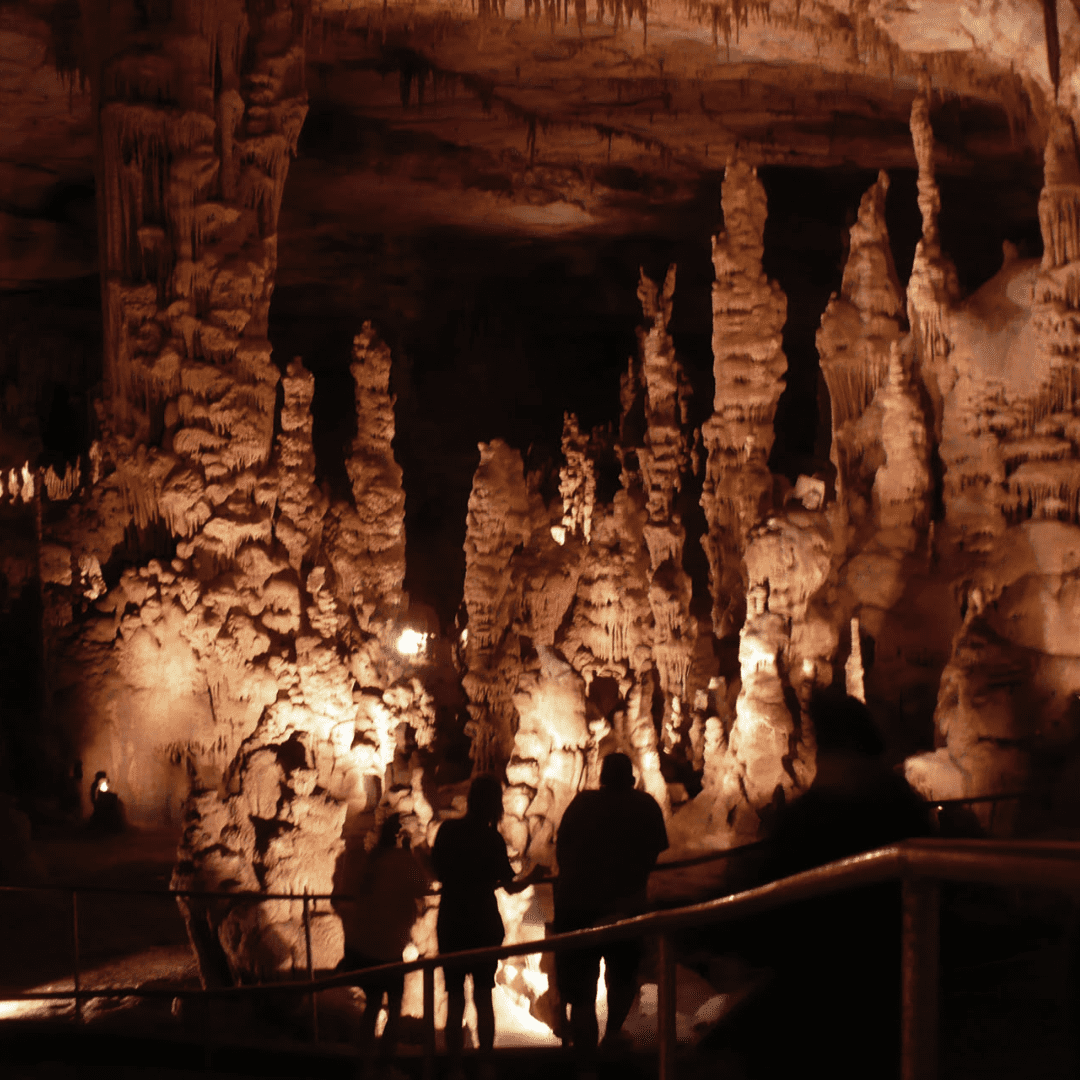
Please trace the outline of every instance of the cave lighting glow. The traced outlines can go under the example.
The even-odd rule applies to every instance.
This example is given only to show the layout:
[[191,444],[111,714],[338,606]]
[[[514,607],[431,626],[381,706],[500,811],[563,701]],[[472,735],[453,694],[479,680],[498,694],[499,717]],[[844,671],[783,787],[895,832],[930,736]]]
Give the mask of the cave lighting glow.
[[402,656],[419,657],[425,653],[429,635],[411,628],[406,628],[400,634],[396,643],[396,649]]

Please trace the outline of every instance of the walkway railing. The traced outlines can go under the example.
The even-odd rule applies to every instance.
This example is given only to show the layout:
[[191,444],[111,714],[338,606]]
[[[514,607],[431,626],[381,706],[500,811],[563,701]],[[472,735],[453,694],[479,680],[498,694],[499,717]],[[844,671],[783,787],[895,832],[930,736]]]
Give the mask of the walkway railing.
[[[902,953],[901,1080],[934,1080],[937,1072],[937,1015],[939,888],[941,881],[1072,889],[1080,887],[1080,842],[911,840],[843,860],[730,896],[671,910],[654,912],[598,928],[569,932],[538,940],[451,954],[457,962],[481,962],[602,944],[629,937],[656,936],[659,946],[657,1042],[660,1080],[673,1080],[675,1073],[675,954],[672,935],[683,930],[722,923],[847,889],[900,880],[902,891]],[[227,999],[249,996],[302,993],[313,997],[319,991],[357,984],[357,972],[313,977],[308,937],[308,980],[208,989],[118,987],[90,990],[79,986],[77,943],[75,991],[31,992],[9,1000],[76,1000],[117,997]],[[424,1076],[434,1077],[435,1035],[435,971],[449,956],[437,956],[365,969],[364,974],[422,971],[423,977]],[[78,891],[118,892],[234,901],[240,899],[305,901],[303,895],[102,889],[71,890],[73,942],[78,941]],[[310,902],[332,897],[308,895],[304,905],[306,927]],[[7,886],[5,891],[32,891]]]

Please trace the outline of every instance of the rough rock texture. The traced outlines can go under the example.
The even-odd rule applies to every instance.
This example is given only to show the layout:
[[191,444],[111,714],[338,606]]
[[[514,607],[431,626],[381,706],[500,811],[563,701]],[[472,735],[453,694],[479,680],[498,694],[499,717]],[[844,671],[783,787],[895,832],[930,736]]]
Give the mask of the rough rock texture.
[[370,323],[365,323],[361,334],[354,339],[353,362],[350,367],[355,386],[357,429],[345,466],[352,485],[355,512],[338,513],[329,543],[331,561],[338,578],[338,596],[351,604],[364,631],[383,626],[400,614],[405,568],[404,505],[401,468],[395,460],[391,444],[394,436],[394,401],[389,392],[391,357],[389,348],[378,339]]
[[500,440],[480,445],[480,460],[469,501],[466,531],[466,570],[463,600],[468,619],[465,631],[464,662],[468,672],[463,679],[473,719],[473,758],[481,770],[502,763],[508,754],[513,737],[512,722],[508,710],[516,673],[515,666],[502,647],[520,601],[520,585],[515,583],[511,559],[531,534],[528,496],[520,453]]
[[745,557],[750,581],[747,617],[740,634],[739,655],[741,684],[726,745],[715,742],[705,747],[705,783],[695,815],[704,813],[711,841],[721,847],[757,836],[767,810],[804,791],[813,779],[815,746],[812,729],[802,713],[812,689],[831,683],[838,636],[828,617],[810,606],[830,576],[833,551],[832,534],[825,513],[793,509],[768,519],[752,533]]
[[642,272],[638,293],[645,318],[652,324],[638,335],[645,394],[646,444],[637,453],[648,518],[643,532],[650,559],[649,601],[653,617],[652,651],[662,691],[671,702],[685,701],[698,624],[688,611],[693,586],[682,564],[686,533],[674,503],[689,464],[688,441],[686,434],[689,387],[675,353],[668,329],[677,268],[670,266],[661,292]]
[[872,505],[871,489],[881,458],[881,413],[873,405],[876,394],[888,376],[890,348],[903,332],[903,300],[894,265],[885,220],[885,202],[889,178],[882,172],[860,202],[857,220],[850,232],[850,246],[839,295],[831,298],[816,339],[822,372],[830,393],[832,431],[831,459],[837,471],[836,494],[841,511],[849,515],[855,528],[866,520]]
[[312,442],[312,425],[311,406],[314,394],[314,377],[306,371],[301,358],[297,357],[289,365],[282,381],[284,397],[280,418],[281,430],[277,437],[275,455],[280,481],[277,503],[277,518],[274,526],[275,536],[288,552],[290,566],[298,572],[313,560],[320,544],[328,500],[315,482],[315,457]]
[[954,585],[967,610],[942,682],[934,724],[939,750],[908,759],[908,776],[927,794],[945,798],[944,792],[989,793],[1050,786],[1042,805],[1059,807],[1072,801],[1056,777],[1068,767],[1074,719],[1065,704],[1077,690],[1072,646],[1067,643],[1074,537],[1078,514],[1076,475],[1080,446],[1077,441],[1075,371],[1080,344],[1076,331],[1078,246],[1076,237],[1080,176],[1074,131],[1070,119],[1060,114],[1053,121],[1045,152],[1045,184],[1039,207],[1045,252],[1040,266],[1017,259],[1007,248],[1003,269],[951,315],[949,365],[952,385],[944,401],[945,535],[948,550],[963,555],[965,573]]
[[[346,814],[373,809],[380,798],[404,813],[407,827],[423,840],[433,813],[415,782],[416,755],[432,742],[434,714],[430,697],[393,651],[392,637],[404,606],[404,494],[391,447],[394,431],[389,352],[366,323],[354,346],[357,432],[346,463],[354,498],[332,507],[315,482],[311,409],[315,382],[297,359],[286,369],[278,435],[274,442],[277,373],[265,332],[276,261],[276,229],[286,172],[306,111],[302,6],[189,5],[154,13],[105,46],[96,79],[101,149],[108,400],[90,484],[48,528],[55,552],[47,580],[59,690],[79,686],[65,710],[87,768],[106,768],[135,823],[185,822],[174,884],[190,888],[329,892]],[[256,906],[187,906],[188,924],[207,982],[261,978],[307,966],[298,903]],[[315,964],[331,967],[341,956],[341,926],[327,910],[312,925]],[[116,557],[133,558],[137,563],[105,597],[100,567]],[[166,544],[176,556],[138,565],[139,543]],[[51,499],[66,494],[78,477],[45,476]],[[62,590],[77,591],[63,609]]]
[[772,478],[766,465],[773,440],[773,421],[787,362],[781,348],[781,332],[786,316],[786,298],[776,283],[769,281],[762,270],[763,234],[767,212],[765,194],[754,168],[738,159],[726,168],[722,197],[725,231],[714,238],[712,250],[716,278],[713,288],[714,413],[701,430],[708,457],[702,498],[709,529],[705,542],[714,601],[713,622],[716,635],[724,637],[740,625],[745,583],[742,555],[748,535],[772,504]]

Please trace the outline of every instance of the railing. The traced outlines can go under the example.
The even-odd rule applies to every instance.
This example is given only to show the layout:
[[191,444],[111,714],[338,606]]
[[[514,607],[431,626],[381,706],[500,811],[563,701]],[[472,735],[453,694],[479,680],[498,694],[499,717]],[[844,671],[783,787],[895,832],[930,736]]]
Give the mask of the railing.
[[1028,792],[1012,792],[978,796],[974,796],[935,800],[927,800],[926,804],[933,816],[935,827],[940,827],[940,811],[955,808],[968,808],[976,806],[989,805],[989,814],[985,831],[992,837],[997,813],[1001,804],[1005,802],[1016,802],[1028,796]]
[[[934,1080],[937,1070],[937,1005],[939,884],[944,881],[1053,888],[1080,887],[1080,844],[1063,842],[912,840],[846,859],[736,894],[676,909],[651,913],[602,927],[561,934],[539,940],[452,954],[456,962],[480,962],[601,944],[628,937],[657,936],[659,945],[657,1042],[660,1080],[673,1080],[675,1073],[675,958],[672,935],[678,931],[729,921],[842,890],[900,880],[902,891],[901,961],[902,965],[901,1080]],[[80,988],[77,967],[74,991],[32,992],[10,1000],[75,999],[114,997],[225,999],[245,996],[304,993],[314,1001],[318,991],[357,984],[358,972],[314,978],[308,937],[308,980],[210,989],[176,989],[127,987],[93,990]],[[437,956],[365,969],[364,974],[422,971],[423,975],[424,1077],[434,1076],[435,1034],[435,971],[449,957]],[[303,895],[176,892],[171,895],[220,900],[304,899]],[[71,890],[74,940],[78,932],[77,890]],[[140,890],[98,889],[88,891],[136,893]],[[305,926],[309,902],[331,897],[307,896]],[[162,891],[141,890],[161,897]]]

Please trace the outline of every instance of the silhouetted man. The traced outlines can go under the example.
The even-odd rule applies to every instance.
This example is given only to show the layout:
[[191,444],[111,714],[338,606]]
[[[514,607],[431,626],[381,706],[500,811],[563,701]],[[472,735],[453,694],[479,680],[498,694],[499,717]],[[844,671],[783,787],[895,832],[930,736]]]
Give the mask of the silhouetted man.
[[[338,901],[345,935],[345,953],[340,969],[352,971],[400,961],[429,885],[426,875],[408,847],[408,838],[401,828],[400,814],[393,813],[383,824],[376,847],[364,860],[347,860],[342,883],[352,901]],[[396,1052],[404,984],[404,973],[366,975],[360,970],[356,981],[365,993],[365,1006],[361,1020],[358,1044],[364,1076],[374,1075],[374,1040],[376,1021],[386,995],[387,1021],[377,1054],[385,1068]]]
[[[555,932],[566,932],[637,915],[645,909],[647,880],[659,854],[669,846],[661,808],[649,794],[635,790],[632,763],[624,753],[609,754],[602,763],[599,790],[580,792],[568,806],[559,828],[556,848],[559,870],[555,891]],[[600,947],[560,953],[557,958],[557,980],[562,1001],[570,1006],[572,1044],[586,1057],[597,1047],[598,1027],[595,1007],[600,958],[605,960],[608,1010],[605,1044],[614,1039],[623,1025],[636,993],[642,943],[635,938]]]
[[[749,922],[741,921],[735,931],[756,962],[774,970],[774,980],[766,992],[743,1013],[734,1039],[742,1047],[749,1076],[768,1078],[811,1067],[837,1078],[894,1075],[898,1066],[900,998],[899,888],[893,883],[842,891],[790,905]],[[771,851],[764,878],[770,881],[930,832],[926,807],[901,776],[883,762],[884,743],[865,704],[839,691],[817,691],[808,706],[817,741],[816,777],[807,791],[779,810],[770,839]],[[784,1039],[774,1039],[777,1016],[785,1016]]]

